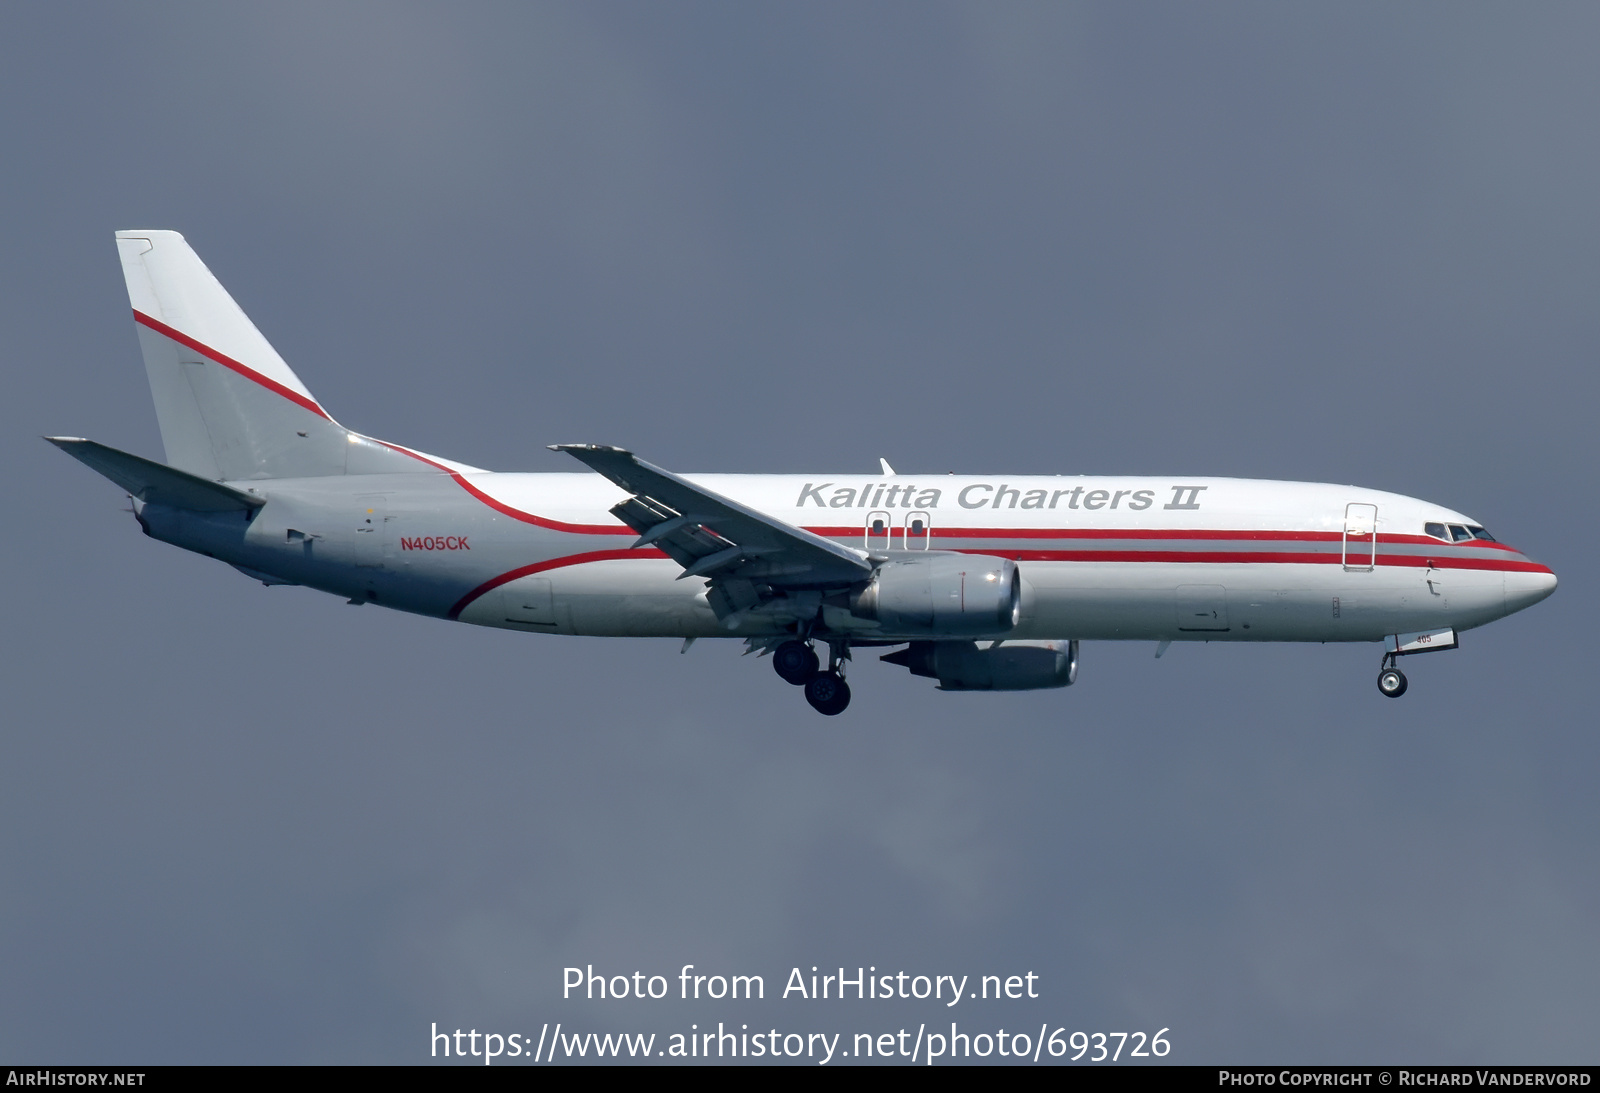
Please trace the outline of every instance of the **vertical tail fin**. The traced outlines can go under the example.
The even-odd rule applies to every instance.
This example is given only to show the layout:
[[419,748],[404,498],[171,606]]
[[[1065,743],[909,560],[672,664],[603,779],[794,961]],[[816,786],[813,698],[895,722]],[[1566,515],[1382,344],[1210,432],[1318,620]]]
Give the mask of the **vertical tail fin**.
[[118,231],[115,235],[169,465],[215,481],[346,474],[351,447],[362,448],[363,470],[416,470],[415,461],[349,433],[328,415],[177,231]]

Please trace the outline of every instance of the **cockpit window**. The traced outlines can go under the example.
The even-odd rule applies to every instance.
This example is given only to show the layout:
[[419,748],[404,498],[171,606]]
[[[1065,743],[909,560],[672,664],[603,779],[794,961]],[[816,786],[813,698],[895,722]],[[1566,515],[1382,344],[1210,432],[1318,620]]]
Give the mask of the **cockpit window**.
[[1498,542],[1487,530],[1480,526],[1470,525],[1445,524],[1438,522],[1428,522],[1423,526],[1426,535],[1445,541],[1459,543],[1475,539],[1493,542]]

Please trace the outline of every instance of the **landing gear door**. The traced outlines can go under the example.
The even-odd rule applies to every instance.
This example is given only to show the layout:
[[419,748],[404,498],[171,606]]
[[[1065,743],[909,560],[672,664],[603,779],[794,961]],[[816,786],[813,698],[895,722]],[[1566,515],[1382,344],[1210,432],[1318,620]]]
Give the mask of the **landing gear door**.
[[1343,536],[1342,555],[1343,566],[1346,571],[1370,571],[1375,567],[1376,544],[1377,506],[1369,504],[1351,503],[1346,506]]
[[905,550],[928,550],[930,534],[930,518],[928,513],[919,511],[910,513],[906,516],[904,542]]

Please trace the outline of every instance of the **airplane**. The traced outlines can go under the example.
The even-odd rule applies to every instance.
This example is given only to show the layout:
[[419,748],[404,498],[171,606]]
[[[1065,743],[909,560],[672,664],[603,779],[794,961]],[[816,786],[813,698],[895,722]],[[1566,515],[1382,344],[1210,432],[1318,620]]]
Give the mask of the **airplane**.
[[879,657],[949,691],[1058,689],[1076,681],[1081,640],[1156,641],[1158,658],[1175,642],[1385,642],[1377,684],[1382,695],[1399,698],[1408,688],[1400,657],[1457,648],[1460,634],[1535,604],[1554,592],[1556,576],[1461,513],[1398,494],[1342,485],[1187,476],[901,475],[881,460],[881,474],[673,474],[621,448],[592,444],[551,444],[587,467],[578,473],[495,473],[357,433],[335,422],[176,231],[128,230],[115,237],[166,454],[162,463],[77,437],[45,438],[125,490],[145,535],[224,562],[266,585],[305,585],[346,599],[464,623],[530,633],[653,637],[742,639],[824,715],[839,715],[851,701],[845,672],[854,650],[900,648]]

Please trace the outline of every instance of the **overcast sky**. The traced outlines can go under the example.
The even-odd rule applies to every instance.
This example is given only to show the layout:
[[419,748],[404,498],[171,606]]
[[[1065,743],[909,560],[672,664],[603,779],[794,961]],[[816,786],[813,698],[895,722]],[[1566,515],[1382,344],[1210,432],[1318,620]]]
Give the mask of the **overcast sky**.
[[[1173,1062],[1592,1062],[1600,1003],[1600,866],[1594,653],[1600,210],[1600,10],[1591,4],[7,4],[0,8],[0,301],[5,607],[0,643],[0,1062],[422,1062],[431,1025],[537,1035],[540,1026],[668,1034],[723,1021],[788,1032],[887,1032],[957,1020],[963,1029],[1169,1030]],[[360,431],[496,470],[572,470],[548,442],[618,443],[676,471],[917,472],[1214,474],[1359,483],[1465,511],[1561,575],[1554,598],[1407,665],[1411,691],[1397,703],[1376,692],[1377,646],[1085,646],[1078,685],[1060,692],[960,695],[862,657],[848,714],[827,720],[733,642],[558,638],[473,629],[252,582],[225,566],[143,538],[115,488],[36,438],[65,432],[157,457],[162,451],[111,238],[117,228],[179,229],[334,416]],[[778,1000],[790,968],[1037,975],[1039,999],[942,1005]],[[562,1002],[563,967],[764,975],[762,1003]]]

